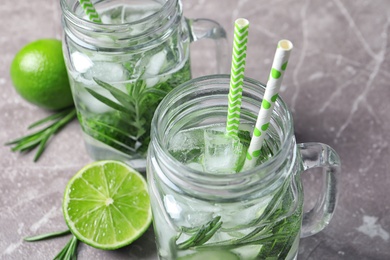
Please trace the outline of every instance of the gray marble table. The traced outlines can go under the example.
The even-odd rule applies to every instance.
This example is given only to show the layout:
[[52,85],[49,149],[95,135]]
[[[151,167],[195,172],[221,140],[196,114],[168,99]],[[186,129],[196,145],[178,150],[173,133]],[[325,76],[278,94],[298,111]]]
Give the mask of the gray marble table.
[[[194,18],[199,17],[215,19],[226,28],[231,43],[233,23],[237,17],[246,17],[251,23],[246,76],[266,81],[277,41],[283,38],[291,39],[295,46],[283,83],[281,95],[293,111],[298,142],[318,141],[331,145],[341,155],[342,167],[339,204],[333,219],[328,227],[321,233],[301,240],[298,259],[390,259],[390,204],[389,200],[390,174],[390,83],[390,1],[386,0],[283,0],[183,0],[186,17]],[[0,146],[0,259],[51,259],[64,245],[68,238],[58,238],[53,240],[34,243],[23,242],[22,238],[29,235],[58,230],[66,228],[61,211],[61,199],[67,181],[80,168],[91,161],[85,153],[79,125],[75,121],[55,137],[38,163],[32,163],[33,154],[10,153],[9,147]],[[2,143],[26,133],[27,125],[49,114],[29,104],[20,98],[13,88],[9,74],[10,64],[15,53],[27,42],[40,38],[61,38],[59,0],[2,0],[0,6],[0,56],[1,122],[0,142]],[[156,259],[153,230],[149,230],[146,235],[130,246],[116,251],[102,251],[83,245],[79,248],[79,259]],[[212,73],[215,64],[213,60],[205,59],[204,44],[195,42],[192,51],[193,75],[198,76]],[[306,174],[305,182],[315,186],[315,174]]]

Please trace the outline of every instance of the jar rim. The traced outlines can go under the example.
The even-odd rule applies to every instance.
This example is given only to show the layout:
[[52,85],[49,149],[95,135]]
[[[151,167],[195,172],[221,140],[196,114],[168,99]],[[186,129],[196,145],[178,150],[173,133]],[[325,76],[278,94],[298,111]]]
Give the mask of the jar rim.
[[[202,83],[206,83],[210,85],[224,82],[228,87],[229,85],[230,76],[226,74],[217,74],[215,75],[209,75],[193,79],[173,89],[161,102],[156,110],[152,121],[151,138],[152,138],[151,142],[159,155],[162,155],[167,162],[174,167],[184,169],[186,173],[181,172],[180,174],[185,178],[189,178],[192,180],[196,180],[196,176],[200,176],[209,180],[217,181],[222,186],[239,184],[241,179],[247,178],[256,174],[260,171],[268,170],[270,171],[282,163],[287,156],[291,146],[291,141],[293,137],[293,125],[292,116],[285,102],[279,97],[274,105],[280,107],[285,114],[288,122],[283,140],[282,140],[279,148],[273,156],[263,163],[252,168],[233,174],[219,174],[206,173],[189,167],[181,163],[168,151],[167,147],[164,143],[161,136],[157,133],[157,127],[161,127],[161,121],[167,114],[166,106],[181,98],[191,91],[195,85],[201,86]],[[264,89],[266,86],[257,80],[246,77],[244,79],[244,92],[246,87],[254,88],[255,86]],[[261,183],[266,183],[273,182],[281,176],[265,176]]]
[[72,11],[67,2],[67,0],[60,0],[60,5],[64,16],[74,24],[80,25],[86,25],[82,27],[89,28],[98,28],[111,29],[117,31],[124,31],[128,30],[129,26],[134,26],[145,23],[150,23],[159,19],[164,12],[170,12],[172,8],[176,6],[178,0],[168,0],[162,5],[160,9],[152,14],[135,21],[118,24],[100,24],[78,16]]

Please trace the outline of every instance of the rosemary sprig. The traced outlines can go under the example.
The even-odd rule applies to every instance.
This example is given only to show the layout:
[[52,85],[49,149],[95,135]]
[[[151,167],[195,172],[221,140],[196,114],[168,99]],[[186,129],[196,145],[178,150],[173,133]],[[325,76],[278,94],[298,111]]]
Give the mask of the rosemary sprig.
[[72,237],[65,246],[54,258],[54,260],[73,260],[77,259],[77,253],[78,239],[74,236],[72,236]]
[[[200,250],[214,248],[233,249],[239,247],[251,245],[263,245],[257,259],[264,259],[268,257],[278,257],[274,259],[284,259],[295,239],[298,234],[301,221],[300,209],[295,212],[294,201],[296,198],[287,180],[274,195],[272,199],[264,210],[261,216],[244,226],[238,226],[234,228],[223,228],[222,225],[221,217],[215,218],[207,223],[199,227],[191,228],[183,227],[180,233],[176,239],[176,245],[178,249],[183,250],[191,248],[193,250]],[[246,227],[255,227],[252,231],[239,238],[233,238],[215,242],[206,243],[218,230],[229,233]],[[178,244],[177,241],[184,232],[191,237],[185,241]]]
[[[196,246],[202,245],[208,241],[221,227],[223,222],[221,221],[221,217],[217,216],[207,223],[201,226],[200,228],[184,229],[183,228],[182,232],[196,233],[186,240],[178,244],[177,245],[179,249],[183,250]],[[176,241],[179,239],[182,233],[177,237]]]
[[34,158],[34,163],[38,160],[46,147],[47,143],[51,137],[55,134],[67,124],[76,118],[76,111],[74,107],[72,107],[58,112],[49,116],[30,125],[27,129],[31,129],[36,127],[41,126],[47,123],[52,122],[52,123],[40,130],[33,133],[11,141],[4,144],[7,145],[14,145],[11,149],[14,153],[16,151],[23,152],[27,152],[39,147]]
[[142,144],[146,145],[149,137],[150,126],[149,124],[152,118],[154,111],[158,104],[167,93],[171,87],[165,83],[160,83],[153,87],[147,87],[145,80],[139,79],[133,82],[125,84],[126,89],[122,90],[96,78],[93,79],[99,87],[109,92],[111,96],[105,96],[95,89],[86,87],[86,91],[98,100],[116,111],[100,115],[96,117],[85,118],[84,130],[95,138],[125,153],[137,152],[139,148],[142,148]]
[[[72,237],[67,243],[64,247],[54,258],[54,260],[76,260],[77,258],[77,248],[79,240],[73,235],[72,236]],[[33,242],[57,237],[66,235],[71,234],[70,230],[63,230],[65,231],[61,231],[44,234],[31,237],[27,237],[23,239],[28,242]]]

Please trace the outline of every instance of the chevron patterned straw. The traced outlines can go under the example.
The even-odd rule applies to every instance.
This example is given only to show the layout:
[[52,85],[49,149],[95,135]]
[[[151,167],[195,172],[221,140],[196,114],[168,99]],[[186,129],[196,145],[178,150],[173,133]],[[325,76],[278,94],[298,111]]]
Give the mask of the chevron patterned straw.
[[88,15],[89,20],[96,23],[102,23],[101,19],[100,19],[99,15],[93,5],[91,1],[89,0],[79,0],[79,2],[84,10],[85,14]]
[[236,137],[238,132],[240,115],[242,94],[242,88],[244,76],[246,57],[247,42],[248,38],[249,21],[242,18],[240,18],[235,21],[235,25],[233,47],[232,62],[231,69],[230,86],[228,98],[228,111],[226,129],[227,134],[233,137]]
[[266,87],[264,95],[259,113],[248,150],[244,166],[244,169],[248,169],[254,167],[256,163],[256,159],[259,157],[263,142],[266,135],[267,130],[269,126],[270,119],[273,111],[274,105],[278,97],[278,94],[288,62],[291,50],[293,49],[293,45],[290,41],[286,40],[280,40],[278,44],[274,58],[270,74]]

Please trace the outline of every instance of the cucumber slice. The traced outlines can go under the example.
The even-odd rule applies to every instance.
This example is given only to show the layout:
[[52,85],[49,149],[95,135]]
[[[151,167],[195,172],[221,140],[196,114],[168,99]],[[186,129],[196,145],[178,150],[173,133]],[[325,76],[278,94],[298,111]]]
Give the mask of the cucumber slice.
[[240,258],[235,254],[229,251],[216,250],[214,251],[200,251],[196,253],[180,257],[176,260],[239,260]]

